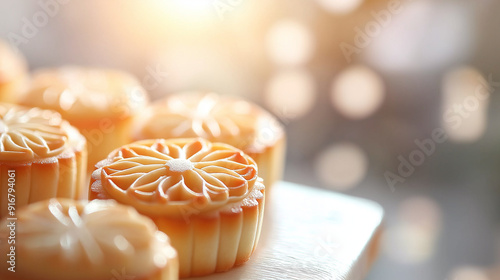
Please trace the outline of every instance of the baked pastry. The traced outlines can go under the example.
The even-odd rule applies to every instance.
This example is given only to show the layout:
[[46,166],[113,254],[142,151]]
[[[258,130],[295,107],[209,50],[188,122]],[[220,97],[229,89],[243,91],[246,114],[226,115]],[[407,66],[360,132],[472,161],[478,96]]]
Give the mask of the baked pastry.
[[253,158],[259,167],[259,176],[264,179],[264,183],[268,188],[281,178],[284,165],[285,149],[285,132],[280,122],[269,113],[256,105],[241,99],[222,96],[214,93],[188,92],[169,96],[156,102],[139,117],[134,129],[134,140],[165,138],[180,138],[201,137],[214,142],[223,142],[240,149]]
[[164,231],[170,238],[179,255],[181,277],[200,276],[228,270],[247,261],[257,245],[261,228],[264,209],[264,186],[258,176],[257,166],[253,159],[234,147],[220,143],[212,143],[203,139],[142,140],[122,147],[112,152],[107,159],[100,162],[92,176],[89,199],[114,199],[120,203],[133,206],[141,213],[153,219],[160,230]]
[[33,74],[30,88],[20,101],[21,105],[51,109],[57,111],[83,134],[88,139],[89,161],[89,171],[93,170],[96,163],[106,157],[113,149],[130,142],[130,124],[133,116],[147,104],[148,99],[145,91],[134,77],[122,71],[86,68],[63,67],[54,69],[42,69]]
[[9,201],[14,196],[16,209],[30,203],[55,197],[72,198],[80,198],[85,193],[84,189],[86,169],[86,143],[85,139],[78,130],[62,119],[60,114],[53,111],[36,108],[27,108],[10,104],[0,103],[0,166],[1,170],[0,179],[3,182],[0,187],[0,217],[8,215]]
[[16,103],[18,97],[25,87],[27,78],[27,65],[23,56],[18,52],[17,52],[11,47],[2,41],[0,41],[0,102]]
[[[120,205],[113,201],[98,201],[86,202],[67,199],[52,199],[33,204],[18,211],[16,221],[3,220],[0,229],[0,251],[1,255],[0,278],[4,280],[94,280],[126,279],[145,280],[178,280],[178,261],[176,252],[169,243],[169,239],[164,233],[160,232],[150,219],[137,213],[132,207]],[[11,230],[15,226],[14,238],[9,239]],[[15,241],[9,244],[8,240]]]

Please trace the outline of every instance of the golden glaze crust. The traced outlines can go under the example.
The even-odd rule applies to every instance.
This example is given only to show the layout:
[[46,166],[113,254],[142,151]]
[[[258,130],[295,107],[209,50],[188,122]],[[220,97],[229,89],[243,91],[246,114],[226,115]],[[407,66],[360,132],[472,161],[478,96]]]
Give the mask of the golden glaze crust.
[[197,209],[197,212],[208,212],[242,200],[252,191],[257,179],[257,167],[254,161],[239,150],[225,144],[218,143],[214,144],[202,139],[188,139],[166,140],[157,139],[141,141],[124,146],[112,152],[107,159],[98,164],[99,168],[93,174],[93,180],[92,191],[98,194],[101,190],[109,197],[138,208],[141,212],[153,215],[160,213],[179,216],[184,214],[190,209]]
[[28,108],[20,107],[8,104],[0,104],[0,161],[17,161],[36,160],[59,156],[66,151],[72,148],[70,143],[74,138],[78,138],[79,133],[66,122],[62,120],[61,116],[57,112],[35,108]]

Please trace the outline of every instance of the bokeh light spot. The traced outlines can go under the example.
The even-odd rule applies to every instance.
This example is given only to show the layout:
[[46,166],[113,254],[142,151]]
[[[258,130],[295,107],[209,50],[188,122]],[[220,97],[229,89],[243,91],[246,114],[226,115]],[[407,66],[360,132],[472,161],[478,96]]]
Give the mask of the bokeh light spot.
[[308,61],[313,53],[313,37],[309,29],[299,22],[292,20],[282,20],[272,26],[267,36],[267,50],[270,57],[275,63],[283,65],[299,65]]
[[383,101],[385,96],[385,87],[383,81],[375,72],[364,66],[353,66],[340,73],[333,83],[331,91],[331,99],[335,108],[343,115],[349,118],[356,119],[362,119],[367,117],[374,113],[379,108]]
[[460,267],[455,269],[448,278],[448,279],[453,280],[490,280],[489,276],[487,274],[483,269],[475,267],[469,266],[463,266],[465,267]]
[[168,15],[175,18],[178,22],[192,23],[202,23],[208,19],[213,20],[215,19],[215,12],[212,1],[198,0],[191,0],[187,1],[181,0],[171,0],[167,1],[161,0],[150,0],[154,6],[152,8],[164,13],[164,15]]
[[399,218],[403,221],[409,222],[413,224],[428,230],[435,232],[439,230],[441,225],[441,210],[436,202],[428,198],[420,196],[409,198],[402,202],[399,213]]
[[429,198],[423,197],[412,197],[403,201],[399,209],[399,221],[395,224],[389,227],[384,236],[383,243],[384,252],[393,260],[400,263],[409,264],[418,264],[430,259],[434,253],[436,242],[440,232],[442,211],[437,203]]
[[477,69],[470,67],[460,67],[448,72],[443,79],[442,85],[443,97],[442,109],[443,125],[451,140],[458,142],[472,142],[477,140],[485,133],[487,122],[487,110],[490,92],[490,87],[485,79]]
[[313,78],[311,74],[304,70],[288,70],[277,73],[274,77],[271,78],[266,90],[265,101],[267,105],[278,117],[288,119],[301,117],[310,111],[315,101],[316,97],[315,86]]
[[367,172],[368,162],[366,155],[359,147],[351,143],[338,143],[328,148],[320,154],[316,160],[315,167],[318,176],[323,183],[336,190],[347,190],[353,188],[363,179]]
[[363,2],[363,0],[317,0],[320,5],[321,6],[326,10],[329,12],[336,14],[347,14],[352,12],[358,8],[359,7],[360,7]]

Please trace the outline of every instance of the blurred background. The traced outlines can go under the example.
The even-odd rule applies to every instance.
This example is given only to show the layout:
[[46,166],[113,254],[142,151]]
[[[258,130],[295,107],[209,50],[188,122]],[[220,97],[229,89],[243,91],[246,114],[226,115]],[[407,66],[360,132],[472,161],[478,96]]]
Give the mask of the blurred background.
[[285,180],[375,200],[385,207],[387,220],[381,255],[368,280],[405,279],[491,280],[500,278],[500,162],[500,116],[498,95],[500,84],[500,16],[500,2],[493,0],[321,0],[310,1],[188,0],[97,1],[42,0],[38,1],[0,1],[0,38],[16,46],[26,57],[31,69],[69,64],[119,68],[132,72],[141,80],[154,99],[181,90],[200,89],[244,97],[256,102],[274,113],[286,127],[289,143]]

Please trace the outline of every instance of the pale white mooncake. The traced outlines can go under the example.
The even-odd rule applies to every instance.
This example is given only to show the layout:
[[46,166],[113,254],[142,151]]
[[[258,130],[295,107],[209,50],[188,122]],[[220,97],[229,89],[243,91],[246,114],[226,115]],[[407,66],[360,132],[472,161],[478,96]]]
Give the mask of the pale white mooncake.
[[[16,213],[17,220],[13,222],[5,219],[1,222],[0,235],[0,280],[121,280],[125,279],[142,280],[178,280],[178,262],[176,250],[170,245],[168,236],[158,230],[154,223],[148,218],[139,214],[131,207],[118,204],[113,201],[98,200],[90,202],[77,201],[68,199],[53,199],[32,204]],[[12,223],[15,223],[15,234],[11,232]],[[8,242],[13,239],[16,243]]]

